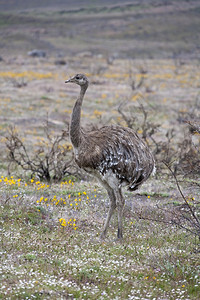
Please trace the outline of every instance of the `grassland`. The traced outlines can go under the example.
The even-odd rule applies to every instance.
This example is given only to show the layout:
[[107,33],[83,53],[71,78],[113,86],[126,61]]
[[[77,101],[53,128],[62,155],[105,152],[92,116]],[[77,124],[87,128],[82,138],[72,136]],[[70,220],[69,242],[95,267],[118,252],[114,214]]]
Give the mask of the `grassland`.
[[[83,125],[112,123],[126,125],[118,110],[119,105],[124,102],[123,108],[125,113],[138,117],[138,130],[140,134],[143,116],[139,108],[141,102],[147,110],[149,121],[162,124],[156,135],[157,140],[166,140],[166,132],[174,127],[177,134],[173,140],[174,146],[187,130],[187,126],[179,123],[177,116],[188,111],[197,99],[200,75],[198,65],[189,63],[178,65],[173,61],[141,61],[115,60],[112,65],[107,65],[105,58],[95,57],[95,67],[107,66],[101,75],[94,69],[94,57],[86,57],[83,62],[80,58],[70,59],[69,67],[55,65],[55,57],[40,59],[17,57],[13,62],[2,62],[4,71],[0,73],[1,83],[1,175],[1,263],[2,283],[0,291],[2,299],[123,299],[199,299],[199,261],[198,244],[193,235],[173,225],[140,219],[139,211],[151,218],[158,214],[158,207],[167,211],[167,216],[176,207],[182,207],[183,201],[172,178],[165,172],[158,173],[156,178],[152,178],[135,194],[126,192],[126,206],[124,218],[124,239],[122,243],[115,242],[112,237],[116,235],[116,218],[113,219],[107,240],[100,242],[99,236],[108,207],[108,200],[104,190],[90,178],[81,181],[67,176],[63,182],[49,184],[31,179],[30,172],[24,172],[21,168],[11,165],[9,169],[10,175],[7,175],[7,167],[5,139],[9,125],[15,125],[16,129],[31,153],[37,149],[45,138],[43,128],[48,113],[50,130],[55,135],[66,129],[74,100],[78,92],[77,86],[65,86],[64,81],[69,75],[75,73],[78,63],[80,72],[87,72],[91,83],[84,104],[82,117]],[[199,202],[199,179],[181,178],[181,186],[187,198]],[[145,80],[140,90],[132,91],[130,85],[133,79],[137,82],[141,79],[141,67],[146,69]],[[193,137],[195,143],[199,140],[197,135]]]
[[[191,1],[177,11],[177,20],[187,25],[183,31],[178,27],[176,36],[173,25],[177,28],[171,6],[166,8],[170,11],[160,14],[164,6],[152,7],[118,7],[118,3],[106,8],[103,0],[104,8],[77,9],[73,7],[57,10],[52,8],[45,12],[40,9],[36,15],[34,10],[20,11],[9,11],[2,13],[0,28],[3,61],[0,61],[0,130],[1,134],[0,161],[0,281],[0,299],[171,299],[200,299],[200,287],[199,240],[194,234],[194,223],[185,229],[172,222],[174,215],[179,216],[186,212],[186,204],[179,192],[173,177],[161,161],[163,152],[169,152],[167,158],[172,158],[172,165],[177,165],[184,153],[200,145],[199,134],[191,135],[190,128],[183,120],[187,118],[198,123],[200,118],[199,111],[200,63],[195,51],[199,36],[197,31],[196,38],[190,34],[199,24],[197,1]],[[79,91],[78,86],[63,84],[66,79],[78,72],[86,73],[91,82],[84,101],[82,115],[82,125],[88,128],[105,124],[119,124],[127,127],[127,119],[133,121],[133,127],[140,135],[144,135],[144,109],[147,114],[147,128],[155,128],[153,138],[162,151],[157,154],[156,145],[148,134],[147,141],[156,156],[158,170],[156,176],[151,178],[135,193],[124,191],[126,200],[124,215],[124,238],[122,242],[116,241],[117,225],[117,215],[112,219],[107,238],[103,241],[98,240],[100,235],[109,205],[105,190],[92,178],[83,173],[78,177],[70,175],[57,182],[47,182],[40,180],[37,176],[9,161],[6,145],[9,127],[13,126],[26,146],[30,157],[48,142],[44,130],[47,118],[50,133],[54,138],[63,131],[67,131],[72,107]],[[187,201],[199,216],[200,183],[198,169],[189,170],[194,158],[198,157],[198,153],[190,152],[186,168],[178,169],[177,178]],[[43,58],[29,57],[26,52],[38,46],[47,51],[47,56]],[[159,19],[163,16],[163,26],[156,28],[155,16]],[[68,157],[72,156],[69,138],[67,139]],[[188,42],[184,42],[186,35],[193,50],[188,52]],[[178,54],[181,48],[183,53],[172,59],[173,50]],[[162,42],[163,32],[166,32],[167,42]],[[128,53],[132,53],[134,47],[135,53],[127,58]],[[153,52],[157,59],[150,59]],[[137,34],[139,43],[135,44]],[[73,20],[77,21],[72,29]]]
[[137,196],[126,195],[128,203],[132,203],[132,207],[128,205],[125,210],[125,236],[122,243],[113,241],[113,237],[116,233],[116,219],[113,220],[108,238],[105,242],[99,242],[99,235],[107,208],[107,203],[104,192],[95,182],[74,182],[70,180],[49,186],[36,180],[25,181],[21,179],[1,177],[1,186],[2,195],[1,204],[1,264],[2,284],[0,290],[2,299],[121,299],[198,299],[199,291],[199,254],[195,252],[195,246],[193,238],[185,232],[179,230],[175,227],[149,221],[139,220],[134,213],[134,206],[154,206],[159,203],[163,203],[163,195]]

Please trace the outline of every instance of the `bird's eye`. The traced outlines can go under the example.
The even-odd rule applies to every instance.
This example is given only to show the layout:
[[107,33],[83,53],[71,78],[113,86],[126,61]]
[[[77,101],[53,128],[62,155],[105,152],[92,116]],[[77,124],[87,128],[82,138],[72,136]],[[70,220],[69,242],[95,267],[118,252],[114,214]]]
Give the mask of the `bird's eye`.
[[78,80],[81,78],[77,75],[76,78]]

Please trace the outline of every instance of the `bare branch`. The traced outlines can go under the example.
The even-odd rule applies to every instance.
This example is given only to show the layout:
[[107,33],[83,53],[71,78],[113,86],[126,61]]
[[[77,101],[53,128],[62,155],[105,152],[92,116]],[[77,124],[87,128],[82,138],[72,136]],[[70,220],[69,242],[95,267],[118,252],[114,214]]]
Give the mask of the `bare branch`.
[[[175,180],[177,188],[178,188],[179,192],[180,193],[182,198],[184,201],[186,206],[189,210],[193,218],[193,223],[195,220],[196,224],[194,223],[195,227],[197,224],[197,226],[199,230],[200,231],[200,222],[196,215],[195,214],[195,213],[192,207],[188,202],[188,201],[184,195],[180,187],[179,183],[175,174],[172,170],[170,166],[167,163],[163,162],[165,165],[169,170],[173,176]],[[200,233],[199,231],[199,236],[200,234]]]
[[8,158],[10,163],[14,163],[19,166],[26,171],[30,171],[34,174],[38,175],[40,179],[44,179],[48,181],[55,180],[60,180],[67,174],[71,174],[71,168],[74,169],[73,164],[73,160],[72,155],[70,149],[72,148],[67,143],[67,135],[64,130],[60,135],[56,136],[51,135],[49,126],[48,117],[46,123],[44,127],[45,136],[45,140],[42,145],[35,147],[34,151],[29,151],[23,141],[19,136],[15,129],[11,127],[8,132],[6,139],[6,144],[8,151]]

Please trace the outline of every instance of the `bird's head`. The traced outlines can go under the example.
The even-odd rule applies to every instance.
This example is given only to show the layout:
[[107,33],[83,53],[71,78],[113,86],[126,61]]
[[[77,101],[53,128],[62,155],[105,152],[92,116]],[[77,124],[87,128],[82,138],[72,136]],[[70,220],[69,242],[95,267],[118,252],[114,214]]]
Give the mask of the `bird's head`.
[[69,83],[69,82],[78,84],[78,85],[82,86],[87,85],[88,87],[89,82],[87,78],[84,74],[76,74],[76,75],[65,81],[65,83]]

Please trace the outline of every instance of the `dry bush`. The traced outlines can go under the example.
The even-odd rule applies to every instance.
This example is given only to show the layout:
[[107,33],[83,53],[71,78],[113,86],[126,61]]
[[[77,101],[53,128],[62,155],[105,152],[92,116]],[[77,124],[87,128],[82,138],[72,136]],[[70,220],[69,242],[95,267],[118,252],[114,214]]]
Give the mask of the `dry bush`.
[[148,73],[147,68],[143,67],[145,66],[140,65],[137,67],[138,71],[138,73],[141,75],[138,79],[135,75],[134,70],[133,72],[131,61],[130,62],[130,67],[128,71],[129,74],[129,78],[130,86],[133,92],[138,90],[142,88],[144,84],[145,79],[144,75]]
[[178,144],[178,151],[179,155],[178,156],[177,163],[175,171],[179,171],[186,176],[190,175],[191,176],[198,176],[199,178],[200,172],[200,141],[199,137],[200,133],[200,117],[199,113],[200,103],[200,98],[198,94],[193,104],[188,112],[178,112],[178,121],[184,124],[188,124],[187,129],[182,138]]
[[[175,126],[167,130],[165,134],[164,133],[161,139],[157,134],[160,128],[161,124],[159,124],[149,121],[149,112],[153,109],[140,103],[130,108],[130,102],[127,100],[126,102],[122,102],[118,107],[118,112],[120,115],[123,122],[129,127],[140,133],[142,137],[150,147],[155,157],[158,172],[165,172],[163,162],[171,165],[175,174],[181,174],[185,176],[199,177],[200,171],[200,139],[196,138],[194,143],[193,135],[195,134],[200,135],[200,123],[195,123],[191,121],[191,116],[189,115],[182,117],[178,116],[177,120],[181,122],[180,126]],[[128,106],[130,110],[126,110]],[[194,120],[198,120],[196,116]],[[185,126],[187,124],[190,126]]]
[[[122,102],[118,107],[118,112],[121,116],[123,121],[125,121],[126,126],[137,131],[141,132],[142,137],[147,143],[148,145],[148,138],[152,139],[157,130],[160,126],[160,124],[155,124],[149,121],[148,118],[148,113],[144,106],[141,104],[133,109],[134,113],[133,114],[130,110],[129,113],[125,112],[123,108],[129,103],[127,100],[126,102]],[[139,122],[138,117],[139,115],[142,116],[142,122]],[[135,114],[135,111],[138,111],[139,114]],[[138,124],[142,124],[140,125],[138,127]]]
[[186,136],[188,137],[183,138],[183,139],[178,145],[178,155],[176,163],[174,165],[174,171],[177,173],[175,174],[180,173],[186,176],[196,177],[199,178],[200,172],[200,151],[199,153],[200,145],[200,140],[196,145],[193,143],[191,135]]
[[48,121],[44,127],[44,138],[39,145],[30,150],[19,135],[13,126],[9,128],[6,138],[6,146],[8,150],[8,158],[9,162],[8,171],[13,163],[19,166],[26,171],[30,171],[33,175],[37,175],[41,180],[45,180],[49,182],[53,180],[58,181],[62,179],[66,175],[77,175],[78,173],[77,168],[73,162],[73,159],[71,151],[71,145],[68,144],[68,136],[67,132],[63,131],[60,135],[55,136],[51,136]]
[[156,207],[147,206],[146,208],[137,208],[136,206],[135,212],[136,216],[140,219],[142,219],[162,223],[169,225],[175,226],[185,230],[190,234],[194,235],[198,240],[197,248],[200,246],[199,241],[200,243],[200,200],[193,197],[189,197],[185,196],[181,188],[177,177],[168,164],[164,164],[170,172],[169,177],[171,174],[172,179],[174,179],[178,190],[181,196],[182,201],[174,205],[174,202],[170,203],[160,206],[157,203]]
[[7,78],[7,81],[10,81],[15,88],[21,88],[27,86],[28,83],[27,80],[23,77],[19,78]]

